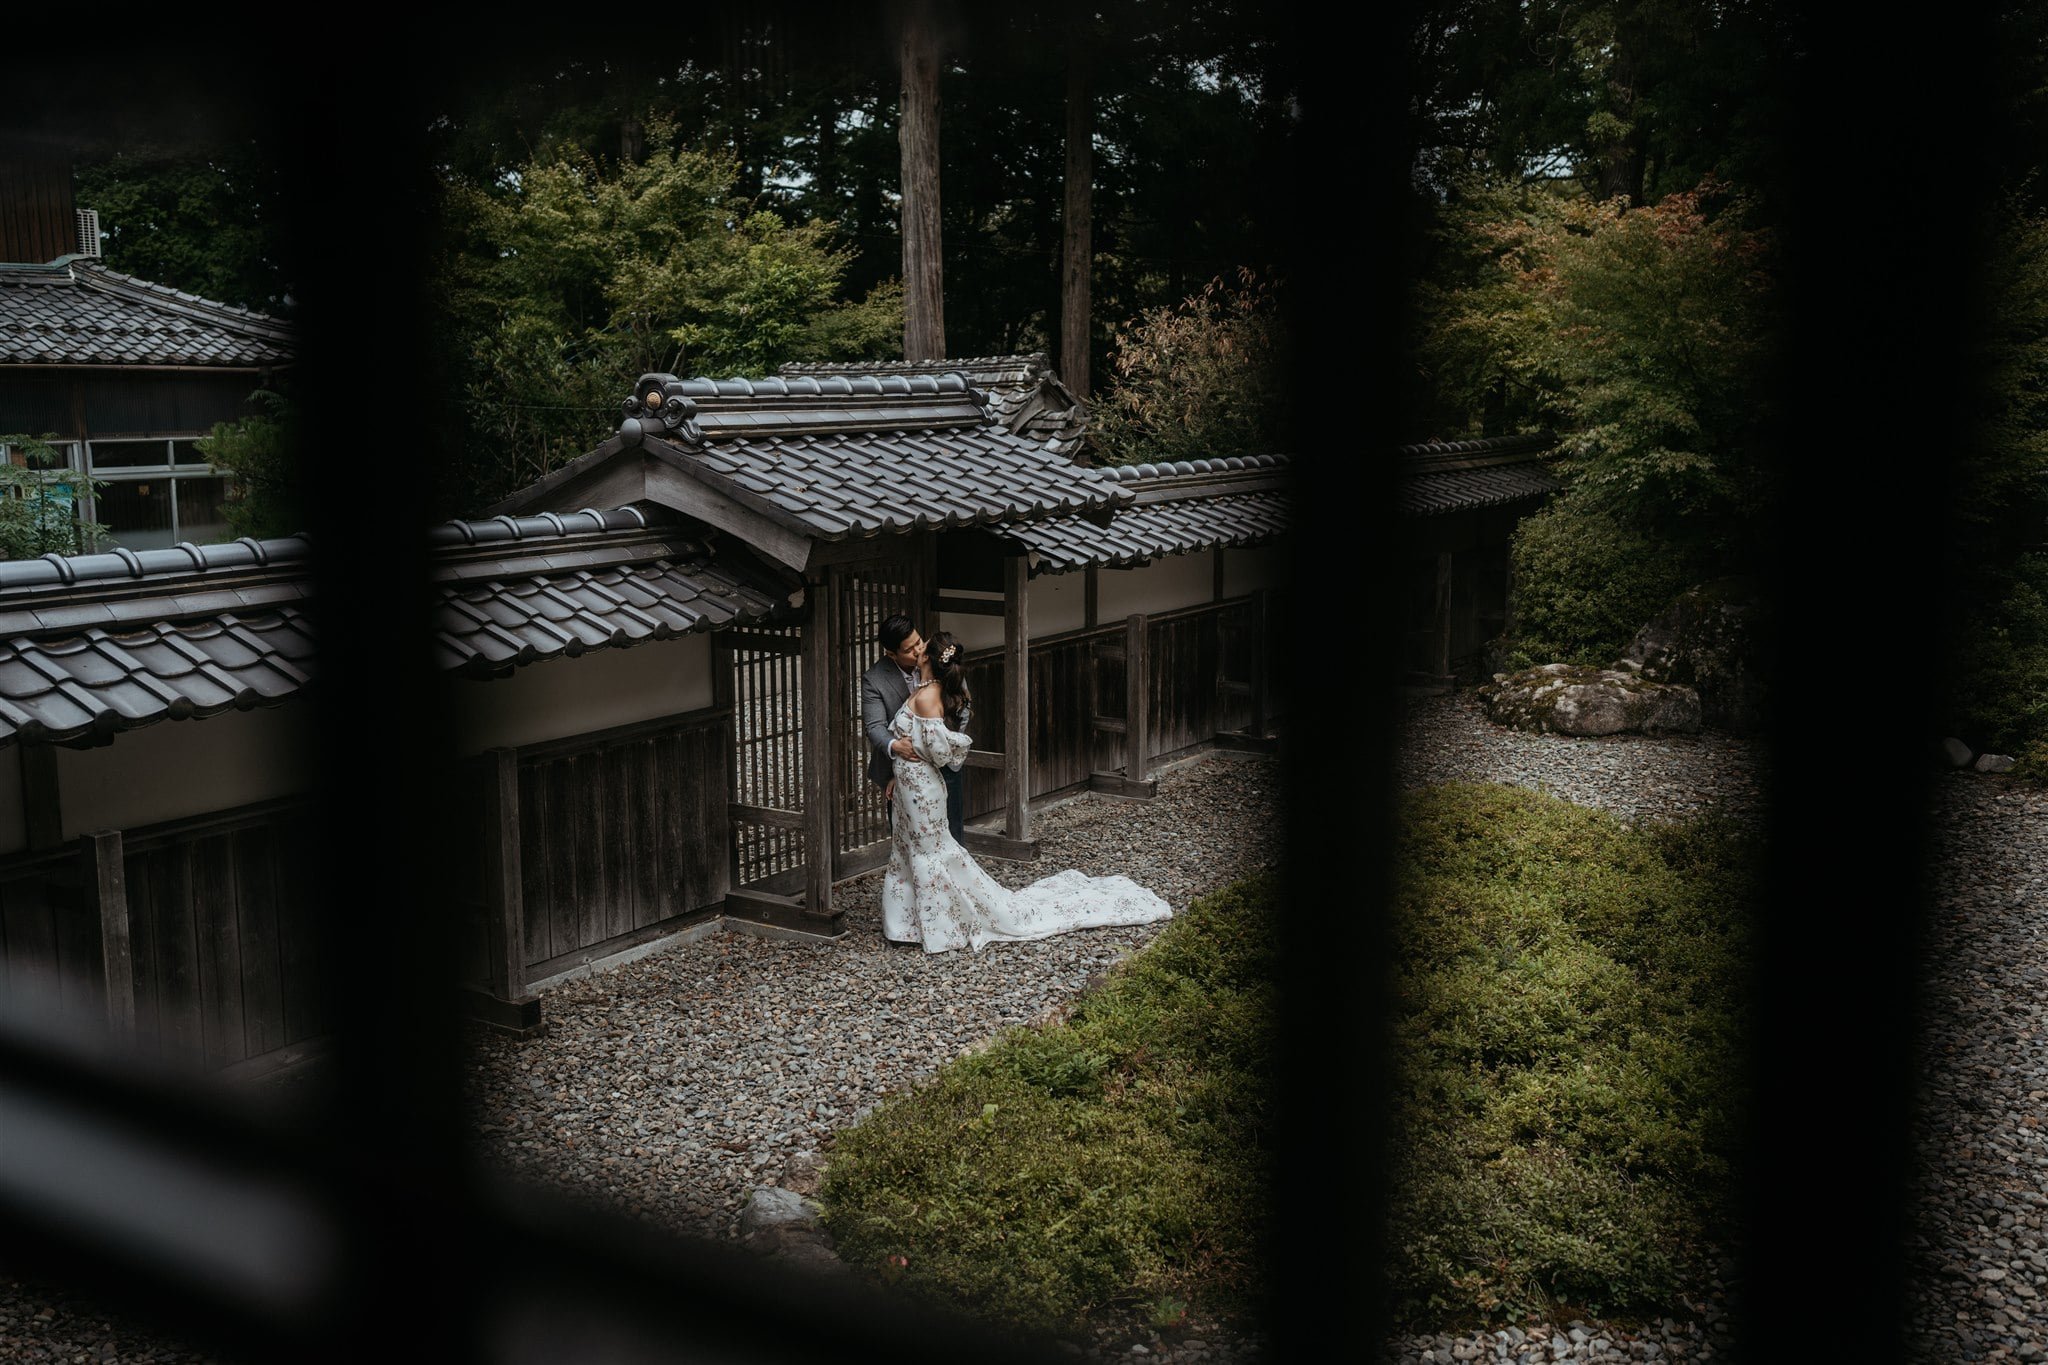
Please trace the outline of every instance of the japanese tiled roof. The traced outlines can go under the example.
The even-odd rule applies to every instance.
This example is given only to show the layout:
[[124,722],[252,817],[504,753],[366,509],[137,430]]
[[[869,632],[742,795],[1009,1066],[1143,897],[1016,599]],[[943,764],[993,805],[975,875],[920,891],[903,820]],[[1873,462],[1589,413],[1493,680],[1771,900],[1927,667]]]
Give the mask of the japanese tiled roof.
[[1545,465],[1556,445],[1553,439],[1542,434],[1453,442],[1438,442],[1400,447],[1395,451],[1401,462],[1400,511],[1404,516],[1428,516],[1539,499],[1555,491],[1561,485]]
[[970,385],[987,393],[990,415],[1008,431],[1046,443],[1067,459],[1077,458],[1085,447],[1087,406],[1060,382],[1043,351],[1021,355],[991,356],[943,360],[859,362],[791,362],[779,367],[781,376],[840,376],[962,373]]
[[[153,723],[278,704],[301,692],[316,673],[313,635],[305,604],[312,593],[310,547],[304,535],[276,539],[0,563],[0,741],[105,742],[117,732]],[[632,509],[449,523],[432,531],[436,657],[443,668],[475,675],[503,675],[517,665],[609,646],[626,646],[769,616],[785,605],[780,586],[720,563],[707,543]]]
[[522,498],[578,476],[586,464],[644,444],[699,481],[792,533],[815,540],[836,541],[928,529],[1003,525],[1092,514],[1100,517],[1133,500],[1117,479],[1075,464],[1045,445],[1015,435],[990,419],[987,392],[972,386],[959,373],[795,376],[723,380],[647,375],[636,388],[617,438],[531,487]]
[[263,314],[219,303],[113,271],[92,258],[66,257],[48,265],[0,265],[0,364],[146,366],[212,366],[226,368],[259,368],[290,363],[297,353],[293,325]]
[[785,589],[719,562],[704,538],[656,523],[637,507],[612,511],[448,523],[434,532],[436,593],[435,652],[441,667],[478,675],[502,675],[519,665],[610,646],[627,646],[770,617],[786,605]]
[[1076,521],[1047,521],[1006,528],[1002,534],[1036,552],[1034,573],[1063,572],[1089,567],[1128,567],[1162,556],[1218,548],[1247,548],[1271,543],[1287,530],[1289,460],[1277,454],[1102,468],[1100,472],[1133,493],[1133,505],[1119,512],[1105,529]]

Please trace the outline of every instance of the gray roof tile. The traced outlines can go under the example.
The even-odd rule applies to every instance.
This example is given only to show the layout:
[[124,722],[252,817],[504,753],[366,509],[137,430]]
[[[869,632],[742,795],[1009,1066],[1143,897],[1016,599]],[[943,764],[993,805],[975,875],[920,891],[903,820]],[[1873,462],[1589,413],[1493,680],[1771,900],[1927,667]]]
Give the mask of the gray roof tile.
[[1535,435],[1401,447],[1396,453],[1401,462],[1400,511],[1404,516],[1426,516],[1539,499],[1555,491],[1561,485],[1547,466],[1555,446],[1551,438]]
[[[960,372],[922,373],[897,366],[891,370],[842,376],[789,374],[746,383],[644,375],[619,433],[627,446],[656,437],[708,485],[731,492],[774,520],[806,536],[824,540],[1109,509],[1131,501],[1117,480],[1010,431],[989,417],[988,396]],[[829,397],[833,380],[844,380],[848,393]]]
[[1079,518],[1056,518],[1000,528],[1000,534],[1033,550],[1039,558],[1034,572],[1063,572],[1083,568],[1132,566],[1162,555],[1187,553],[1219,547],[1246,548],[1272,543],[1286,533],[1289,523],[1285,458],[1264,455],[1235,472],[1199,471],[1190,462],[1184,471],[1169,465],[1104,469],[1139,500],[1136,505],[1117,512],[1106,529]]
[[120,274],[91,259],[77,259],[45,266],[12,266],[0,270],[0,364],[216,366],[246,368],[288,364],[296,355],[295,333],[290,323]]
[[[314,679],[312,627],[301,606],[310,565],[302,537],[272,543],[261,557],[242,546],[141,552],[137,574],[115,556],[0,564],[0,628],[0,676],[0,743],[15,740],[75,741],[166,719],[196,718],[285,701]],[[637,508],[498,525],[455,524],[436,530],[436,657],[444,668],[489,675],[525,662],[669,637],[734,620],[761,621],[787,610],[781,584],[754,581],[718,561],[703,541],[650,525]],[[573,567],[539,572],[543,549],[559,550],[574,541]],[[271,606],[244,607],[243,597],[271,598]]]

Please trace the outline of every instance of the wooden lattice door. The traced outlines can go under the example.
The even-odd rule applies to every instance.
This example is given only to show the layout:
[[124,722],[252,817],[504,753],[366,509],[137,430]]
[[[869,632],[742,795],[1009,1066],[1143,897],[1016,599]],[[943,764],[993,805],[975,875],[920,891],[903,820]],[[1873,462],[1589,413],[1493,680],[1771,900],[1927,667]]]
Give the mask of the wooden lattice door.
[[804,872],[803,703],[800,676],[801,627],[776,628],[736,628],[721,632],[721,642],[730,653],[733,683],[733,756],[731,808],[734,843],[733,885],[740,888],[794,891]]
[[868,747],[861,721],[860,683],[863,672],[881,656],[877,640],[881,622],[898,611],[910,615],[921,632],[929,630],[914,608],[914,564],[907,557],[836,567],[832,576],[835,605],[834,697],[843,698],[842,711],[847,719],[836,772],[839,805],[837,876],[851,875],[884,854],[890,833],[880,788],[867,780]]

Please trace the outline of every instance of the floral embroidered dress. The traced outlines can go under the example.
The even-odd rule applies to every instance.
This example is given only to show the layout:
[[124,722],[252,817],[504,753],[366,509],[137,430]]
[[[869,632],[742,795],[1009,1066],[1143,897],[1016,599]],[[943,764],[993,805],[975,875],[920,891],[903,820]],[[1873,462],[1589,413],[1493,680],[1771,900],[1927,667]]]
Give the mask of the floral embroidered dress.
[[898,942],[919,942],[931,954],[966,946],[977,952],[990,941],[1039,939],[1073,929],[1135,924],[1170,918],[1171,908],[1155,893],[1122,876],[1090,877],[1070,868],[1014,893],[993,880],[952,836],[947,821],[946,785],[938,769],[962,763],[973,741],[965,734],[947,729],[943,719],[917,717],[907,700],[891,722],[891,733],[909,737],[919,757],[894,759],[893,847],[882,890],[883,935]]

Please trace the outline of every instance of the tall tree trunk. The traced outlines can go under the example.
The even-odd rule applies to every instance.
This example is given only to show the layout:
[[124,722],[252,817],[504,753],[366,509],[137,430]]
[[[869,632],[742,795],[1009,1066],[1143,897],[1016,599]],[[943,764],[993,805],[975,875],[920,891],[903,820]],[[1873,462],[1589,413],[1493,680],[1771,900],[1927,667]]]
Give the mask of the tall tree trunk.
[[1068,59],[1066,109],[1066,155],[1059,372],[1067,387],[1079,398],[1086,400],[1090,387],[1092,238],[1092,115],[1086,11],[1076,6],[1068,24]]
[[901,160],[901,232],[903,248],[904,314],[904,360],[911,361],[945,358],[942,286],[939,138],[939,57],[934,0],[906,0],[901,10],[899,147]]
[[1622,196],[1629,207],[1639,207],[1644,200],[1648,142],[1637,105],[1637,72],[1628,41],[1618,32],[1615,41],[1616,52],[1608,77],[1608,100],[1611,112],[1627,129],[1614,141],[1599,150],[1599,198],[1604,201]]

